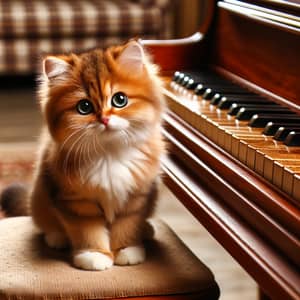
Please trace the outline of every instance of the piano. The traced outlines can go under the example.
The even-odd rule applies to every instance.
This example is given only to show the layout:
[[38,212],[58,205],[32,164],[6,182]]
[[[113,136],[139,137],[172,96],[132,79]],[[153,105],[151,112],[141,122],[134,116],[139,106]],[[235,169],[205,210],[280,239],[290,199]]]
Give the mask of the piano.
[[187,38],[161,41],[155,40],[142,41],[156,63],[160,65],[168,109],[165,115],[163,133],[169,146],[169,156],[163,160],[164,182],[177,197],[215,238],[256,281],[260,289],[260,299],[300,299],[300,108],[300,5],[295,1],[271,1],[263,0],[247,1],[225,0],[221,1],[208,1],[206,20],[195,34]]

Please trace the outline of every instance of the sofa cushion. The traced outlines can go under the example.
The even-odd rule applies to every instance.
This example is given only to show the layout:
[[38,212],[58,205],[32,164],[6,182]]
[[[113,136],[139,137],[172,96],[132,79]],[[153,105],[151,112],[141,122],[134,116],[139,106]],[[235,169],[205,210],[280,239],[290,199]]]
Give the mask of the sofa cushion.
[[164,5],[159,5],[154,1],[146,5],[137,1],[121,0],[55,0],[51,1],[43,0],[30,0],[26,1],[14,0],[9,1],[5,0],[0,0],[0,38],[24,38],[61,37],[117,36],[153,35],[157,37],[162,36],[165,28],[164,23],[164,16],[166,5],[166,0],[164,0]]
[[[103,48],[113,45],[123,43],[132,37],[124,35],[125,36],[99,37],[101,36],[80,37],[76,38],[72,37],[60,38],[49,38],[29,39],[23,38],[0,40],[0,74],[15,75],[13,74],[23,75],[41,73],[41,61],[43,56],[49,54],[57,54],[73,52],[75,53],[79,53],[96,47]],[[156,37],[152,35],[143,35],[147,39],[153,39]]]

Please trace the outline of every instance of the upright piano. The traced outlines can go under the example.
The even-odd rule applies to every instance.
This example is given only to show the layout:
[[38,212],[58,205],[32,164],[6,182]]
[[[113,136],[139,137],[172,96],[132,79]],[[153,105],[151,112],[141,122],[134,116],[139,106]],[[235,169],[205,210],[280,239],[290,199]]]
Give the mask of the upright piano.
[[143,41],[154,60],[161,68],[168,108],[164,118],[165,124],[163,132],[169,147],[169,156],[163,160],[164,181],[174,194],[257,282],[262,292],[262,298],[281,299],[300,299],[300,109],[300,5],[295,1],[271,1],[263,0],[247,1],[226,0],[222,1],[208,1],[207,17],[200,29],[193,36],[177,40],[155,41]]

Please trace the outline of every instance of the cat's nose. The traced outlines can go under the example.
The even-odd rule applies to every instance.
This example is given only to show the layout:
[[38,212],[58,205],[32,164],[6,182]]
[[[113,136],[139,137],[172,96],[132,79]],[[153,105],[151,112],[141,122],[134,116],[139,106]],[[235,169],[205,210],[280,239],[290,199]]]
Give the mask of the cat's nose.
[[108,117],[102,117],[101,119],[101,123],[105,125],[106,127],[108,125],[109,119]]

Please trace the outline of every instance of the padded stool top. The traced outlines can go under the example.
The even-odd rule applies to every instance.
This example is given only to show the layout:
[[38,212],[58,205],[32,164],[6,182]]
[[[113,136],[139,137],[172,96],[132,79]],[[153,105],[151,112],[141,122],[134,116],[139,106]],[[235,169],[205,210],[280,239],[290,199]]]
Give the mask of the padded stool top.
[[30,217],[18,217],[0,220],[0,299],[98,299],[102,299],[156,295],[193,294],[201,295],[196,299],[217,299],[219,294],[218,287],[211,272],[178,238],[162,221],[150,221],[154,228],[154,239],[146,243],[147,258],[145,262],[139,265],[131,266],[114,266],[110,269],[103,271],[89,271],[77,269],[70,265],[70,258],[67,250],[61,251],[48,248],[44,243],[42,236],[35,227]]

